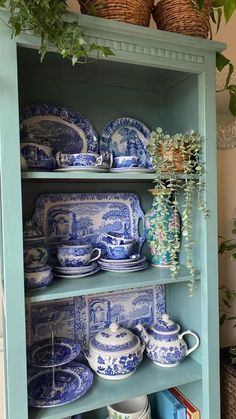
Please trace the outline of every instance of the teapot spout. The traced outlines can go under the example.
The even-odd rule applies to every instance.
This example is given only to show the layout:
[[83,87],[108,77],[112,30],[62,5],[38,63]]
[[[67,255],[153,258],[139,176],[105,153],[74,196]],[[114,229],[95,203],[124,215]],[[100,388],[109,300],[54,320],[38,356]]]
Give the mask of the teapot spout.
[[150,336],[149,335],[143,326],[143,325],[140,324],[140,323],[135,326],[135,328],[138,332],[139,331],[140,336],[143,341],[144,341],[147,345],[150,339]]

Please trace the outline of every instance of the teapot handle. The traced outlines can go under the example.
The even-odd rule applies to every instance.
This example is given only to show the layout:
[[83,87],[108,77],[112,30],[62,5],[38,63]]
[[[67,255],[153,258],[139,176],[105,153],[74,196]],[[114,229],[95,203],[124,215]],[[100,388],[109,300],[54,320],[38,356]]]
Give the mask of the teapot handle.
[[192,352],[199,346],[200,342],[199,337],[193,332],[189,330],[187,331],[186,331],[179,335],[179,339],[182,339],[185,335],[189,334],[195,337],[196,341],[197,341],[195,345],[191,348],[186,351],[186,356],[187,356]]

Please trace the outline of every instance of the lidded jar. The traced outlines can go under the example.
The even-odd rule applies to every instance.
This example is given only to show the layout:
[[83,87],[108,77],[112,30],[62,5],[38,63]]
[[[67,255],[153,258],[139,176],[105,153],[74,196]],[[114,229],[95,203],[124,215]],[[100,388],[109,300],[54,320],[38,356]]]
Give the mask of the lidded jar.
[[90,340],[88,352],[85,355],[92,369],[102,378],[110,380],[118,380],[126,378],[133,374],[141,361],[142,361],[145,344],[141,344],[139,337],[134,334],[129,330],[113,322],[109,327],[99,332]]
[[38,228],[31,220],[25,222],[23,238],[24,238],[24,261],[25,265],[31,265],[35,266],[39,265],[46,264],[48,259],[48,253],[47,249],[45,245],[45,237]]
[[[140,323],[135,327],[140,333],[142,338],[146,344],[146,351],[148,356],[156,365],[166,367],[173,367],[177,365],[181,362],[192,352],[199,346],[199,338],[195,333],[189,330],[179,334],[180,326],[169,318],[169,314],[163,314],[154,326],[150,328],[149,334]],[[188,334],[194,336],[196,340],[195,345],[189,349],[188,348],[186,343],[182,337]]]

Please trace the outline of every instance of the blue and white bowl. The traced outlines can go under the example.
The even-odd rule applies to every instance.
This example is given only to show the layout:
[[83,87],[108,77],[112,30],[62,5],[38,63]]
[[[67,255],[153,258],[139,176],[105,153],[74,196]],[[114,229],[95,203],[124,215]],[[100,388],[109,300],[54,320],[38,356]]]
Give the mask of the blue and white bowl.
[[113,159],[113,167],[118,168],[123,168],[138,167],[139,163],[139,157],[137,156],[118,156]]
[[53,268],[48,265],[41,265],[33,266],[35,265],[30,265],[25,267],[24,275],[26,288],[30,289],[41,288],[48,286],[52,281],[53,278],[52,269]]
[[59,152],[56,155],[56,159],[58,167],[62,168],[79,166],[77,167],[91,167],[95,166],[103,164],[102,163],[102,157],[95,153],[84,153],[70,154]]
[[135,335],[129,330],[120,326],[113,322],[109,327],[99,332],[90,340],[88,352],[84,353],[92,369],[101,377],[108,380],[119,380],[127,378],[134,373],[141,361],[142,361],[145,344],[141,344],[139,337]]

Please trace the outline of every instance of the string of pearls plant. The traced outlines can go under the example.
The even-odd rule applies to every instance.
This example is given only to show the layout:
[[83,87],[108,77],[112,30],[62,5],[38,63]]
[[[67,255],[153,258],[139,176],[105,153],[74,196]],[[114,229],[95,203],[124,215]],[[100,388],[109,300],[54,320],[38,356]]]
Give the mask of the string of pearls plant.
[[[192,228],[193,226],[193,210],[195,205],[205,218],[207,211],[205,201],[204,163],[202,159],[202,149],[204,138],[200,133],[190,130],[183,134],[179,133],[172,136],[164,132],[162,128],[158,127],[151,135],[147,148],[152,158],[156,175],[154,180],[155,184],[155,189],[164,190],[169,189],[172,194],[172,208],[176,218],[179,210],[181,214],[181,245],[184,250],[186,258],[186,266],[191,276],[191,280],[188,284],[190,296],[196,286],[197,271],[193,262],[193,248],[194,244]],[[173,257],[172,274],[175,278],[179,268],[179,262],[176,256],[176,252],[180,249],[176,249],[176,244],[178,240],[176,227],[176,233],[174,237],[166,235],[167,245],[164,241],[161,246],[160,252],[166,252],[166,245],[168,250]],[[166,200],[166,194],[160,194],[160,199]],[[179,176],[180,172],[182,176]]]

